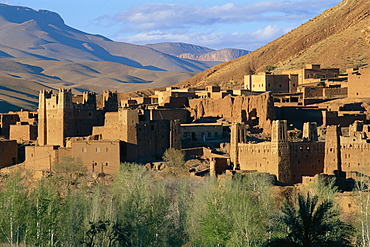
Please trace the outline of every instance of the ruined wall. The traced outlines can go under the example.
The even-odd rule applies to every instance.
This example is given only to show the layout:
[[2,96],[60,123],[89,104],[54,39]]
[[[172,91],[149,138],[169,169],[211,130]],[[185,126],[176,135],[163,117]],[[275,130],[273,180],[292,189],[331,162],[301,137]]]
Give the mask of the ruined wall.
[[305,100],[307,98],[309,99],[313,99],[311,98],[318,99],[323,99],[323,94],[324,88],[322,87],[304,87],[302,88],[303,92],[303,96]]
[[230,122],[247,123],[255,128],[257,128],[266,133],[271,133],[271,122],[275,117],[273,101],[271,93],[267,92],[254,96],[227,96],[222,99],[210,99],[206,98],[194,99],[189,100],[189,108],[191,115],[195,119],[199,119],[203,117],[220,117],[225,119]]
[[330,99],[339,98],[343,98],[348,96],[348,88],[344,87],[342,88],[324,88],[323,95],[324,99]]
[[278,173],[278,167],[276,163],[276,159],[273,154],[271,148],[271,142],[264,142],[262,143],[258,143],[254,144],[250,143],[240,143],[238,146],[238,159],[240,166],[240,170],[245,170],[262,172],[266,172],[277,175]]

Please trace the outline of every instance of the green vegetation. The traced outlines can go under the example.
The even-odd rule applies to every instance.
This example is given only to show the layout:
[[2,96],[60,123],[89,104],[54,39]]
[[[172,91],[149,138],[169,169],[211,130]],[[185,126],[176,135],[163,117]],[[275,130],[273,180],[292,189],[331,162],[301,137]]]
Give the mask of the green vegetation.
[[185,153],[184,151],[173,148],[169,148],[164,152],[163,157],[162,157],[164,161],[167,161],[169,166],[172,167],[182,168],[184,166],[185,162]]
[[268,64],[265,68],[266,73],[267,72],[270,72],[274,70],[276,67],[269,65]]
[[283,237],[277,238],[270,240],[266,246],[300,246],[304,247],[315,246],[351,246],[350,237],[352,233],[352,228],[340,220],[338,211],[334,209],[333,202],[325,199],[320,201],[319,197],[316,195],[311,197],[309,193],[305,195],[298,194],[296,200],[286,202],[282,210],[282,213],[279,219],[283,226],[280,230]]
[[[157,179],[155,173],[147,170],[144,166],[131,163],[122,163],[120,171],[113,175],[113,181],[106,178],[93,178],[85,173],[77,160],[65,160],[53,167],[54,170],[61,169],[60,173],[34,181],[19,172],[0,177],[0,243],[11,245],[42,246],[261,246],[265,244],[272,247],[277,243],[285,243],[277,246],[349,246],[350,235],[355,236],[350,226],[339,219],[339,212],[334,200],[335,187],[330,182],[328,187],[318,186],[296,195],[293,190],[288,193],[278,193],[273,190],[271,176],[258,174],[238,175],[221,179],[168,176],[164,179]],[[182,157],[181,153],[176,152],[169,157]],[[368,241],[357,237],[359,245]],[[73,169],[65,167],[66,162],[71,162]],[[286,195],[286,202],[280,198],[282,194]],[[358,231],[361,236],[361,230],[368,229],[365,226]]]

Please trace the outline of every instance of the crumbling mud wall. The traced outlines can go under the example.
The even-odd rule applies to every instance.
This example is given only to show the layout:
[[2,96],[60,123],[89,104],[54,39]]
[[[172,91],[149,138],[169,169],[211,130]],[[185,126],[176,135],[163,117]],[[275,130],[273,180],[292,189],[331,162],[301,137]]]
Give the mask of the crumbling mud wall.
[[270,92],[266,92],[258,95],[248,96],[243,95],[239,96],[227,96],[222,99],[202,98],[193,99],[189,100],[189,108],[191,115],[195,120],[204,117],[220,117],[230,122],[243,123],[250,124],[248,125],[265,133],[271,133],[271,120],[275,120],[275,114],[273,100]]

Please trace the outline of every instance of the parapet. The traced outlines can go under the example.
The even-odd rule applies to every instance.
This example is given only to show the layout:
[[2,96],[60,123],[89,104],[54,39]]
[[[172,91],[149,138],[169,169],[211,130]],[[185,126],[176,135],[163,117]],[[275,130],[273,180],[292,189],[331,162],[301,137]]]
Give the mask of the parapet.
[[59,93],[72,93],[71,88],[59,88]]

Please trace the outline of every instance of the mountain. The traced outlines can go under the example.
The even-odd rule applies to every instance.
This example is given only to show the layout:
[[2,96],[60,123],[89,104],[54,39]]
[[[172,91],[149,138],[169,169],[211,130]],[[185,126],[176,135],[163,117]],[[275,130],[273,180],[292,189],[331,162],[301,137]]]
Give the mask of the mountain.
[[75,62],[88,61],[94,62],[105,61],[115,62],[138,68],[161,71],[175,71],[198,72],[211,66],[197,61],[185,60],[155,50],[148,47],[113,41],[100,35],[92,35],[67,26],[59,15],[53,12],[43,10],[37,11],[29,8],[12,6],[0,4],[0,55],[4,57],[27,58],[34,58],[48,60]]
[[256,50],[244,56],[208,69],[178,84],[177,86],[186,86],[191,85],[198,86],[217,83],[226,84],[232,81],[237,81],[242,82],[244,76],[252,71],[256,72],[264,70],[266,66],[273,66],[279,69],[301,68],[304,64],[311,63],[320,64],[324,67],[338,67],[343,70],[348,67],[352,67],[359,66],[368,62],[370,57],[370,1],[366,0],[344,0],[332,8],[325,11],[320,15],[314,18],[283,36]]
[[195,55],[200,55],[212,52],[216,50],[201,46],[183,43],[177,42],[179,43],[171,42],[164,42],[160,43],[150,44],[145,45],[145,46],[170,55],[177,56],[178,56],[184,53],[189,53]]
[[181,58],[194,60],[199,61],[212,61],[218,64],[222,62],[226,62],[237,58],[250,53],[250,51],[239,49],[226,48],[220,50],[216,50],[205,47],[183,43],[176,43],[166,42],[164,43],[148,44],[144,46],[146,46],[161,52]]
[[250,51],[239,49],[226,48],[220,50],[214,51],[204,54],[197,55],[190,53],[184,53],[179,55],[178,57],[188,59],[200,61],[215,61],[226,62],[232,60],[250,53]]
[[37,11],[30,8],[0,4],[0,112],[22,108],[35,109],[37,105],[37,95],[39,89],[48,88],[56,89],[60,87],[72,87],[76,93],[88,90],[95,91],[99,93],[106,89],[118,90],[120,92],[132,91],[146,88],[167,86],[184,80],[216,64],[215,62],[203,62],[184,59],[158,51],[149,47],[113,41],[100,35],[94,35],[83,32],[66,25],[61,17],[56,13],[44,10]]

